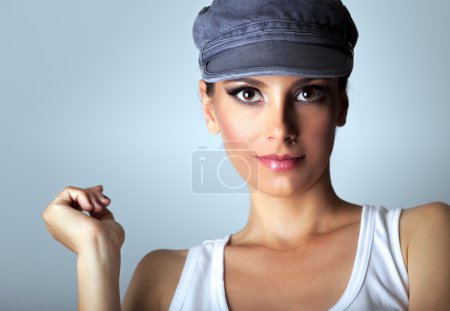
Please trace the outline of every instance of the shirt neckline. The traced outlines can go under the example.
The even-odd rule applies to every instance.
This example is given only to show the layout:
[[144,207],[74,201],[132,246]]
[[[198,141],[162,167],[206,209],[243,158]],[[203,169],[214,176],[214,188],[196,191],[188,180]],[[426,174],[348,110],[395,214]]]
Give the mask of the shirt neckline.
[[[333,311],[342,310],[348,307],[356,298],[363,284],[367,269],[370,256],[370,252],[372,247],[374,223],[375,217],[374,218],[375,209],[371,206],[367,204],[362,204],[361,220],[356,253],[350,278],[343,293],[336,303],[328,311]],[[226,300],[224,281],[224,249],[232,234],[227,234],[220,242],[215,245],[211,283],[211,290],[213,309],[215,311],[229,311],[228,304]]]

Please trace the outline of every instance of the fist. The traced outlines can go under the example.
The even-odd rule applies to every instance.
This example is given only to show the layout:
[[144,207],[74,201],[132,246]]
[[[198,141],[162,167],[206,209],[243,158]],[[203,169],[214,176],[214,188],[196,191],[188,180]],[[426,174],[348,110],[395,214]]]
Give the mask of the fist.
[[125,233],[123,228],[119,223],[115,221],[112,213],[107,207],[112,201],[103,194],[103,187],[99,185],[88,188],[66,187],[58,194],[45,210],[42,215],[48,231],[53,237],[53,238],[78,255],[82,252],[94,248],[99,248],[106,247],[110,250],[119,252],[125,238]]

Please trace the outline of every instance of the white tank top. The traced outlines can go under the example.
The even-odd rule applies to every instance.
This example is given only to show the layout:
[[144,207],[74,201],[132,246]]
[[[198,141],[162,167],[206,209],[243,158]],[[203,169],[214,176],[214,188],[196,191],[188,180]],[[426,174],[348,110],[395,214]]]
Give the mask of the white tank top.
[[[342,296],[329,310],[335,311],[342,310],[407,310],[409,286],[408,276],[400,245],[399,234],[399,220],[402,208],[388,209],[382,206],[375,206],[364,204],[363,209],[357,251],[350,279]],[[224,265],[224,248],[231,235],[227,235],[223,239],[207,240],[200,245],[190,248],[186,260],[183,271],[168,311],[228,311],[223,277]]]

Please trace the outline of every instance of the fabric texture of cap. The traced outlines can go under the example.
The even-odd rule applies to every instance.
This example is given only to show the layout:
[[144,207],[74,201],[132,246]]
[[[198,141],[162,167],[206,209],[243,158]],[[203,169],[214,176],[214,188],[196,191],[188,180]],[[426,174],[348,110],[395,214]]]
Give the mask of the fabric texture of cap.
[[211,5],[203,8],[198,14],[193,26],[193,39],[199,51],[199,64],[203,80],[210,82],[259,75],[295,75],[308,77],[329,78],[349,75],[353,67],[353,51],[358,38],[358,31],[348,11],[340,0],[214,0]]

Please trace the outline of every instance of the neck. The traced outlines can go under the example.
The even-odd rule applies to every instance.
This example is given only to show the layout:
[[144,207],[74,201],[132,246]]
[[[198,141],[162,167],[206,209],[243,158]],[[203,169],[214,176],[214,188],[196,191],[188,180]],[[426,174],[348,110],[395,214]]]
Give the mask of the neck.
[[336,194],[332,186],[330,176],[329,165],[320,178],[314,185],[300,193],[293,193],[292,195],[281,197],[274,197],[262,192],[256,191],[251,192],[250,201],[251,203],[248,222],[246,226],[236,236],[244,243],[256,244],[279,249],[292,247],[296,245],[300,245],[315,235],[332,230],[336,226],[338,219],[337,214],[346,202],[340,199]]

